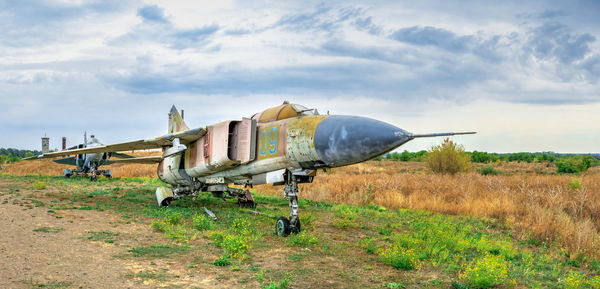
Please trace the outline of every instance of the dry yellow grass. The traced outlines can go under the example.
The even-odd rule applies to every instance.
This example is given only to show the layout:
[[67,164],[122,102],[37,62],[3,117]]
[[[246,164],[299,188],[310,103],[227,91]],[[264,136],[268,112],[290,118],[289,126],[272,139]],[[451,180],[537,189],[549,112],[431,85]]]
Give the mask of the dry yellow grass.
[[[29,174],[51,175],[62,176],[65,168],[73,168],[75,167],[56,163],[48,159],[41,160],[22,161],[6,165],[4,170],[1,172],[21,176]],[[111,170],[114,177],[156,177],[157,170],[157,166],[153,164],[114,164],[110,165],[102,166],[101,169],[106,170]],[[144,156],[160,155],[162,153],[158,151],[137,151],[139,152],[127,153],[128,154],[139,157]]]
[[[432,174],[423,163],[382,161],[365,163],[334,169],[329,172],[320,172],[314,183],[301,185],[300,197],[312,200],[359,205],[375,204],[391,208],[410,208],[444,213],[491,217],[503,220],[513,228],[518,236],[524,239],[535,238],[542,241],[555,242],[570,252],[600,258],[600,167],[593,168],[581,176],[543,174],[556,171],[553,166],[548,164],[504,163],[493,164],[496,169],[507,174],[483,176],[475,172],[464,173],[453,176]],[[65,166],[46,160],[12,163],[2,172],[17,175],[34,174],[61,175]],[[102,167],[113,170],[113,176],[143,177],[156,177],[156,165],[125,165],[121,164]],[[282,187],[266,185],[257,187],[261,193],[278,196],[282,196]],[[582,179],[582,186],[578,189],[571,188],[568,183],[575,177]],[[143,152],[136,155],[150,155],[158,152]]]
[[[423,163],[384,162],[369,162],[347,167],[334,169],[332,173],[320,173],[313,184],[302,184],[301,189],[301,197],[313,200],[360,205],[372,203],[390,208],[405,208],[425,210],[451,214],[458,214],[489,217],[504,220],[514,229],[518,236],[524,239],[534,238],[551,243],[555,241],[571,253],[579,253],[600,258],[600,168],[594,168],[578,178],[583,181],[580,189],[572,189],[568,184],[576,176],[570,175],[547,175],[532,173],[538,171],[554,171],[554,167],[543,164],[519,164],[515,163],[499,165],[500,170],[511,173],[506,175],[483,176],[475,172],[459,174],[454,176],[433,174],[428,172]],[[257,190],[273,195],[281,195],[281,187],[263,186]]]

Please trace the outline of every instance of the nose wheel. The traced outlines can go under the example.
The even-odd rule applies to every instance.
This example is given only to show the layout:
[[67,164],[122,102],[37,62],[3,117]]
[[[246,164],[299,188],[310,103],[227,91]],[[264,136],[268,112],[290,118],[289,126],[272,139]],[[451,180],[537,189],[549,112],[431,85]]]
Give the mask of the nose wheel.
[[282,216],[277,219],[275,226],[275,232],[277,236],[285,237],[289,235],[290,233],[295,234],[299,233],[301,230],[301,225],[300,220],[298,214],[298,194],[299,192],[298,187],[298,183],[296,179],[292,174],[288,172],[285,184],[284,192],[287,199],[289,199],[290,215],[289,219]]

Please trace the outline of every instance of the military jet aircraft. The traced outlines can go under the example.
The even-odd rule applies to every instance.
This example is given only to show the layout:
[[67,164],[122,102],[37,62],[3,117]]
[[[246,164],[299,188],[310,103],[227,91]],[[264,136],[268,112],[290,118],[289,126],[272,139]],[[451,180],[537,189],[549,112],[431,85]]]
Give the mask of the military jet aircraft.
[[[57,163],[74,166],[77,168],[73,169],[66,168],[64,171],[64,176],[68,178],[73,175],[86,176],[90,175],[90,180],[93,181],[97,180],[98,176],[103,175],[107,178],[112,178],[112,174],[110,170],[100,170],[99,167],[103,165],[108,165],[114,163],[126,161],[128,159],[134,158],[133,156],[116,152],[104,152],[100,153],[77,154],[66,158],[52,160]],[[87,133],[84,133],[84,143],[68,148],[68,150],[80,149],[97,147],[104,145],[93,135],[90,136],[90,142],[87,138]],[[113,156],[125,159],[126,160],[108,160]],[[41,156],[34,156],[23,160],[30,160],[40,158]]]
[[[162,148],[163,156],[125,159],[130,162],[158,163],[158,178],[170,186],[157,188],[156,195],[159,205],[165,206],[185,195],[197,196],[199,192],[210,192],[219,197],[236,197],[240,206],[254,206],[254,201],[247,187],[263,184],[284,185],[284,194],[289,200],[290,218],[279,217],[275,225],[275,234],[282,236],[300,232],[301,226],[298,210],[298,184],[312,182],[318,169],[344,166],[365,161],[390,151],[415,138],[471,134],[475,132],[420,134],[414,134],[387,123],[366,117],[339,115],[319,115],[316,109],[309,109],[301,105],[286,103],[267,109],[250,117],[239,120],[228,120],[208,126],[190,129],[174,105],[168,115],[168,134],[155,138],[48,153],[40,157],[52,157],[76,154],[87,154]],[[229,186],[229,184],[244,185],[244,189]]]

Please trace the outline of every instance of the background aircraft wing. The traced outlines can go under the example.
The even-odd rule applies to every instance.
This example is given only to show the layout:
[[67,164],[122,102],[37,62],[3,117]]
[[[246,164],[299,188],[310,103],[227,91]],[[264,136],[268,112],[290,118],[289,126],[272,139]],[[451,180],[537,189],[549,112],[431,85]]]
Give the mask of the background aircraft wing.
[[112,152],[111,155],[111,157],[124,158],[135,158],[135,156],[130,155],[122,153],[116,152]]
[[107,145],[103,145],[86,148],[67,150],[43,154],[43,155],[26,158],[23,160],[29,160],[81,154],[108,152],[130,151],[137,150],[153,149],[171,146],[174,139],[179,138],[181,144],[188,144],[199,139],[206,134],[206,130],[203,128],[198,128],[165,135],[151,139],[141,140]]
[[148,164],[152,164],[159,163],[163,158],[160,156],[148,156],[146,157],[125,158],[123,159],[112,159],[108,161],[110,164],[117,163],[129,163]]
[[71,165],[75,166],[77,165],[75,157],[69,157],[65,158],[54,160],[54,162],[61,164],[67,165]]

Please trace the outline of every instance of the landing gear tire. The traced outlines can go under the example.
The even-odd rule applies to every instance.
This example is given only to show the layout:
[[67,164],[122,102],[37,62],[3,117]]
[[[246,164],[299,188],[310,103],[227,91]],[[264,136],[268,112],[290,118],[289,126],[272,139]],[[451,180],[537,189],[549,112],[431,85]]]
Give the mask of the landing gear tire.
[[96,175],[92,175],[91,177],[90,175],[90,181],[96,181],[97,180],[97,176]]
[[71,176],[71,174],[65,174],[65,178],[70,178]]
[[291,232],[291,228],[289,220],[285,217],[282,216],[277,219],[275,226],[275,234],[281,237],[287,237]]

